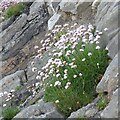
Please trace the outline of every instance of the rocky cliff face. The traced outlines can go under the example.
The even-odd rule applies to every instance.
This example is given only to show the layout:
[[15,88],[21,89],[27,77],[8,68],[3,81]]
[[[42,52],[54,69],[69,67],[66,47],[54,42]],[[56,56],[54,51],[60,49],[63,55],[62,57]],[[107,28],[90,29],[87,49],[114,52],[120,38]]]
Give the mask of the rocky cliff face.
[[[47,30],[52,30],[55,24],[60,24],[67,23],[72,24],[74,20],[80,24],[84,24],[91,23],[95,25],[97,30],[103,31],[102,39],[101,37],[100,42],[101,47],[108,49],[109,55],[112,59],[104,75],[101,80],[96,89],[97,93],[103,93],[109,100],[107,107],[100,111],[97,107],[97,104],[100,98],[98,97],[91,103],[75,112],[71,113],[70,118],[77,118],[81,116],[91,117],[96,118],[118,118],[118,93],[119,89],[118,82],[119,73],[118,70],[120,66],[118,60],[119,55],[118,46],[118,36],[119,32],[118,19],[118,12],[119,2],[106,2],[105,0],[101,0],[98,6],[94,3],[97,12],[93,14],[92,6],[92,2],[81,2],[77,1],[73,3],[66,3],[61,0],[60,3],[55,4],[56,7],[55,11],[49,11],[53,8],[49,7],[44,3],[34,1],[30,7],[29,5],[29,13],[23,13],[16,18],[13,17],[7,20],[0,24],[0,36],[2,43],[0,50],[1,57],[0,62],[2,63],[0,71],[3,77],[0,81],[0,85],[2,89],[1,95],[6,91],[9,93],[14,93],[14,94],[9,102],[5,101],[8,97],[7,95],[0,97],[0,101],[4,100],[0,104],[0,108],[2,108],[3,104],[7,104],[9,106],[13,104],[21,107],[21,112],[14,118],[63,118],[64,116],[60,114],[52,103],[46,103],[42,100],[39,100],[44,96],[44,91],[41,86],[40,90],[37,86],[38,81],[36,78],[36,72],[33,72],[36,65],[40,70],[42,66],[46,64],[49,57],[49,51],[44,52],[42,58],[40,58],[39,53],[38,47],[42,46],[41,40],[46,38],[45,34],[49,31]],[[23,87],[20,91],[15,90],[18,85]],[[38,90],[39,92],[34,94],[34,89]],[[54,4],[50,3],[48,4],[52,4],[54,10]],[[23,103],[19,103],[20,100]],[[38,54],[35,58],[34,56]],[[34,63],[32,62],[34,59]],[[15,91],[11,91],[14,89]],[[53,14],[53,16],[50,15]]]

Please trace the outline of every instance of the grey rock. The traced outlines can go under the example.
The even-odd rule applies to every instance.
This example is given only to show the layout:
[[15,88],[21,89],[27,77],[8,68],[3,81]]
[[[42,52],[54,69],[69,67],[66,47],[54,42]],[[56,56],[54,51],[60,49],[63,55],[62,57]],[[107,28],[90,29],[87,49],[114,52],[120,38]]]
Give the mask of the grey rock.
[[55,106],[51,103],[46,103],[42,100],[40,101],[39,102],[39,103],[32,105],[24,109],[14,117],[15,119],[18,118],[29,118],[27,119],[32,118],[33,118],[37,116],[38,117],[39,115],[39,118],[45,118],[49,116],[50,117],[51,116],[53,118],[63,118],[63,116],[58,112],[57,111]]
[[18,71],[13,74],[7,76],[0,80],[0,89],[1,87],[3,91],[7,91],[9,93],[13,88],[15,90],[16,87],[20,85],[21,85],[21,81],[26,81],[26,77],[24,71],[25,70],[20,70],[22,71]]
[[83,107],[80,109],[72,113],[71,114],[68,118],[68,119],[69,120],[69,118],[80,118],[81,116],[85,116],[86,111],[90,109],[88,108],[91,108],[95,105],[92,103],[90,104],[86,105],[88,106]]
[[15,18],[15,16],[13,16],[3,22],[2,23],[1,28],[2,26],[2,31],[3,31],[7,28],[14,22]]
[[[39,2],[36,4],[40,6],[36,8],[34,6],[34,5],[30,8],[30,12],[31,11],[29,15],[28,16],[25,14],[24,13],[17,18],[9,27],[2,32],[1,31],[0,36],[3,42],[2,43],[2,47],[4,48],[1,54],[2,56],[2,61],[6,60],[17,55],[19,52],[25,45],[29,41],[33,38],[33,36],[37,35],[39,32],[44,31],[43,27],[47,22],[47,21],[49,18],[48,12],[46,6],[40,2]],[[37,12],[32,12],[35,10],[33,9],[37,9]]]
[[[37,75],[38,75],[38,71],[41,71],[42,67],[45,66],[49,59],[50,58],[49,53],[51,50],[49,51],[47,51],[44,53],[42,58],[36,57],[28,63],[27,68],[26,72],[27,70],[27,76],[29,81],[34,80],[35,80]],[[38,69],[34,72],[33,73],[32,68],[36,68]],[[31,61],[35,62],[33,63],[35,64],[31,64]]]
[[89,118],[94,116],[98,111],[98,109],[96,108],[92,108],[88,110],[87,110],[85,114],[86,117]]
[[118,34],[114,35],[116,36],[114,37],[113,38],[108,44],[107,47],[109,52],[109,56],[113,59],[118,52],[118,39],[119,31]]
[[[116,33],[117,35],[119,31],[118,22],[118,12],[119,2],[118,4],[117,0],[114,1],[116,2],[105,2],[105,0],[102,0],[99,5],[97,11],[95,22],[96,26],[97,26],[96,29],[103,32],[103,34],[100,40],[101,47],[103,47],[103,48],[107,46],[110,41],[112,41],[116,35]],[[104,31],[104,28],[108,28],[108,31]],[[111,52],[110,50],[109,52]]]
[[2,35],[1,40],[2,38],[2,44],[4,44],[10,40],[11,40],[15,33],[16,34],[20,29],[21,31],[22,27],[26,24],[26,20],[27,16],[26,14],[23,14],[17,18],[12,25],[10,25],[7,29],[6,28],[4,32],[0,33]]
[[113,94],[112,98],[108,105],[103,111],[100,115],[101,115],[101,118],[118,118],[118,109],[119,111],[118,106],[118,92],[120,89],[117,89]]
[[101,80],[97,86],[96,90],[98,93],[107,92],[108,92],[109,95],[112,94],[113,91],[117,88],[118,84],[118,68],[119,66],[120,67],[119,65],[118,67],[118,58],[118,54],[117,54],[112,61],[108,67],[104,75]]
[[48,30],[52,30],[53,28],[58,22],[61,16],[61,14],[59,14],[55,13],[48,21]]

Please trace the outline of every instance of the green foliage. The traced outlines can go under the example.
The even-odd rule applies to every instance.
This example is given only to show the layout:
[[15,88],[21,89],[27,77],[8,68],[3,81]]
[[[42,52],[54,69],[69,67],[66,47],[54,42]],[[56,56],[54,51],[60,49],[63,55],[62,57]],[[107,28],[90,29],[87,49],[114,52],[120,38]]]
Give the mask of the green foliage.
[[103,94],[98,95],[102,98],[98,101],[97,105],[96,105],[99,110],[103,110],[107,105],[108,104],[108,100],[103,96]]
[[[86,44],[85,49],[84,47],[84,52],[80,52],[79,49],[81,48],[82,44],[80,41],[76,48],[74,53],[69,56],[69,58],[65,56],[65,52],[67,51],[64,51],[64,53],[61,57],[57,58],[63,61],[66,61],[68,64],[73,62],[74,61],[71,60],[75,58],[74,62],[76,66],[78,66],[76,68],[72,68],[68,65],[63,66],[58,68],[58,72],[59,70],[61,76],[57,78],[57,77],[52,74],[50,78],[49,76],[49,81],[50,81],[47,85],[45,93],[45,99],[46,101],[55,102],[56,100],[60,100],[59,101],[57,104],[58,108],[67,116],[72,112],[85,105],[90,102],[94,99],[94,97],[96,86],[99,80],[98,79],[99,75],[103,74],[108,64],[108,59],[107,52],[104,50],[96,50],[96,46],[93,44]],[[69,70],[68,71],[67,75],[68,74],[66,79],[63,80],[64,72],[65,69]],[[71,83],[69,88],[67,89],[65,89],[65,84],[66,86],[67,82],[69,82]],[[62,84],[59,86],[55,86],[55,82],[58,81]],[[92,56],[88,56],[89,51],[90,52],[92,53]],[[79,73],[82,73],[82,76],[79,76]],[[83,58],[87,59],[84,61],[82,61]],[[54,66],[54,69],[56,69],[56,66]],[[54,72],[56,76],[57,73]],[[77,77],[73,76],[76,75],[77,75]],[[99,63],[99,65],[96,64]],[[52,88],[51,86],[52,84]]]
[[20,110],[16,107],[10,107],[6,108],[4,111],[3,109],[3,113],[2,113],[5,120],[11,120]]
[[18,86],[14,89],[17,91],[18,91],[22,90],[23,86],[19,85],[21,86]]
[[19,15],[25,8],[25,5],[23,3],[19,3],[14,5],[13,5],[8,8],[5,13],[5,18],[7,19],[13,16]]

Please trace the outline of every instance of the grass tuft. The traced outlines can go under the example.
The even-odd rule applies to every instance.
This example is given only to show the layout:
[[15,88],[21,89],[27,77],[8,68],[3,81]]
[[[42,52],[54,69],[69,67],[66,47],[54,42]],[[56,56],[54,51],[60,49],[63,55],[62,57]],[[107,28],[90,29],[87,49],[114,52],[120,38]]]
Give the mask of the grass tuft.
[[13,16],[17,16],[18,15],[25,9],[25,5],[22,3],[18,3],[16,4],[15,4],[9,7],[8,8],[5,13],[5,19],[7,19]]
[[6,108],[5,111],[4,109],[2,114],[5,120],[11,120],[20,110],[16,107],[10,107]]

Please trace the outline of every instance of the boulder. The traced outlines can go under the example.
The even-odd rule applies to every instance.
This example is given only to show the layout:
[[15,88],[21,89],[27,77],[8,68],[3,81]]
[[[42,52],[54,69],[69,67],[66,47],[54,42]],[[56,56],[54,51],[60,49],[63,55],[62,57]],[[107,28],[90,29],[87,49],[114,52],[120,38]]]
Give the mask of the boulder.
[[[106,0],[101,0],[101,1],[98,7],[96,16],[95,17],[95,21],[96,29],[103,32],[103,35],[101,36],[100,43],[101,47],[105,48],[108,44],[109,47],[110,57],[113,59],[115,55],[116,51],[118,51],[118,47],[114,47],[114,51],[113,53],[113,49],[112,49],[115,44],[116,46],[118,38],[117,37],[119,33],[120,27],[119,29],[118,22],[118,10],[119,4],[118,0],[116,0],[113,2],[106,2]],[[108,31],[104,31],[105,28]],[[112,44],[113,46],[110,45]]]
[[118,93],[120,89],[119,89],[115,90],[115,91],[112,96],[112,98],[109,103],[107,107],[103,110],[101,114],[100,113],[101,118],[115,118],[113,119],[118,118],[119,118],[118,115],[119,112],[118,105],[119,107],[118,102]]
[[15,119],[18,118],[29,118],[27,119],[32,118],[37,118],[35,117],[44,118],[50,118],[48,117],[57,118],[63,118],[63,115],[62,115],[57,111],[55,106],[51,103],[46,103],[42,100],[41,100],[36,104],[32,105],[24,109],[14,117]]
[[120,64],[118,64],[118,56],[120,55],[117,54],[112,61],[106,70],[105,74],[104,75],[101,80],[97,86],[96,91],[99,93],[108,92],[109,97],[110,97],[112,93],[118,86],[118,77],[119,73],[118,75],[118,69],[120,66]]
[[48,21],[48,30],[52,30],[57,23],[59,22],[61,15],[62,14],[55,13]]
[[[45,32],[46,25],[49,18],[49,13],[48,13],[46,5],[41,3],[42,2],[33,2],[33,3],[30,7],[30,12],[27,14],[24,13],[17,17],[15,19],[12,24],[12,22],[5,23],[7,22],[5,21],[1,24],[4,25],[4,29],[2,31],[1,29],[0,38],[2,40],[2,44],[0,50],[0,55],[2,55],[2,57],[0,59],[5,64],[1,67],[0,71],[3,75],[7,75],[6,73],[10,72],[8,73],[10,74],[16,71],[21,63],[21,62],[25,61],[26,58],[27,60],[28,55],[33,53],[33,47],[30,47],[29,52],[30,53],[25,53],[24,50],[23,50],[27,43],[28,44],[29,42],[29,45],[31,41],[34,41],[34,36],[36,36],[38,34],[43,34],[43,32]],[[24,67],[25,68],[27,64],[25,62]]]
[[15,90],[16,87],[22,84],[21,83],[21,82],[26,81],[27,81],[26,78],[24,70],[19,70],[21,71],[18,71],[12,74],[7,76],[0,80],[0,89],[1,87],[3,91],[7,91],[8,93],[12,91],[11,90],[15,89],[13,90]]

